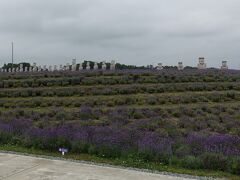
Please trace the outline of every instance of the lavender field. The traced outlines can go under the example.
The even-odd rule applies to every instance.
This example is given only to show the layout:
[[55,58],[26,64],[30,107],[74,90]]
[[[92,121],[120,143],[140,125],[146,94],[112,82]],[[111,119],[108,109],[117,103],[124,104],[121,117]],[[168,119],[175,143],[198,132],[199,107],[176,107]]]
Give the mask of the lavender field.
[[141,70],[128,70],[80,72],[52,72],[20,73],[12,74],[0,73],[0,145],[16,145],[29,148],[33,148],[55,152],[60,147],[68,147],[71,153],[84,153],[107,158],[133,158],[140,159],[146,162],[153,162],[193,169],[204,169],[224,171],[240,175],[240,71],[229,70],[223,71],[213,69],[201,70],[192,69],[181,71],[172,69],[159,71]]

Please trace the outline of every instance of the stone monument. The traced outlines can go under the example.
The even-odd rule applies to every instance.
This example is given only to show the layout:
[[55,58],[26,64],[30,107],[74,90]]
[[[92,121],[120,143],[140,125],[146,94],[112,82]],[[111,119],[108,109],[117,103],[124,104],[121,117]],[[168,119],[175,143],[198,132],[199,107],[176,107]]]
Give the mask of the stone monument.
[[87,62],[86,65],[86,70],[90,70],[90,62]]
[[96,61],[94,64],[94,70],[98,70],[98,63]]
[[70,70],[70,64],[68,63],[67,62],[65,70],[68,71]]
[[158,63],[157,68],[155,69],[160,70],[164,69],[163,68],[163,67],[162,63]]
[[26,65],[24,68],[24,72],[28,72],[28,67]]
[[47,71],[47,66],[45,64],[43,67],[43,71]]
[[107,69],[106,62],[104,60],[102,63],[102,70],[106,70]]
[[59,70],[62,71],[63,70],[63,66],[62,63],[59,67]]
[[204,57],[200,57],[199,60],[198,67],[197,65],[198,69],[206,69],[207,67],[207,66],[205,62],[205,58]]
[[79,71],[83,70],[83,68],[82,63],[79,63]]
[[184,70],[183,62],[178,62],[178,70]]
[[222,61],[222,64],[221,69],[224,70],[228,69],[227,61]]
[[37,71],[37,67],[36,63],[33,63],[33,72],[36,72]]
[[57,65],[54,65],[54,71],[55,71],[59,70],[57,69]]
[[114,60],[112,60],[110,66],[110,70],[115,70],[115,68],[116,64]]
[[76,59],[73,59],[72,61],[72,65],[71,69],[72,71],[76,71],[77,66],[76,63]]
[[23,64],[20,64],[20,70],[18,71],[23,72]]

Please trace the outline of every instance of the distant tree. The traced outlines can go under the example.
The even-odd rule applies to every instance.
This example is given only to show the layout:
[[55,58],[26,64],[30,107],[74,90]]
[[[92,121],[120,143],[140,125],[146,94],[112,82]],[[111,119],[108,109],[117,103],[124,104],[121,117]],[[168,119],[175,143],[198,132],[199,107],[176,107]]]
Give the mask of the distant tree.
[[23,63],[15,64],[10,63],[4,64],[2,68],[4,69],[8,69],[13,67],[14,68],[20,67],[20,64],[23,64],[23,67],[30,67],[30,63],[25,62],[21,62]]

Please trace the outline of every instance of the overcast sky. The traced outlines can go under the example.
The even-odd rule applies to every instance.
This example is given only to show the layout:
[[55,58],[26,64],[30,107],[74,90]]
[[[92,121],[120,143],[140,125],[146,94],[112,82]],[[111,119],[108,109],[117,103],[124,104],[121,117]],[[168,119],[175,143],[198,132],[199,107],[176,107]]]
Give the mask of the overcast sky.
[[11,60],[11,42],[14,41],[15,59],[18,63],[22,61],[36,62],[41,65],[65,64],[75,58],[80,62],[85,59],[89,60],[100,61],[104,60],[109,61],[113,59],[121,63],[141,65],[154,64],[161,62],[165,65],[176,65],[179,60],[183,61],[184,65],[196,66],[197,62],[199,56],[205,56],[208,66],[219,67],[222,60],[228,60],[228,63],[231,68],[240,68],[240,0],[37,0],[0,0],[0,65]]

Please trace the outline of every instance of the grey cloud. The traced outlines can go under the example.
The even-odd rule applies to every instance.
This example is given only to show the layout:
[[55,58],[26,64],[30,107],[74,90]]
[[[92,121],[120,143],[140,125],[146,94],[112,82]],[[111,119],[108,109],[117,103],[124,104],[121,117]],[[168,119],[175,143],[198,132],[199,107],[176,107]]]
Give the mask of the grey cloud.
[[137,64],[155,64],[159,62],[170,65],[175,65],[180,58],[185,64],[195,66],[198,56],[206,56],[209,65],[219,67],[221,61],[227,59],[231,68],[239,68],[239,59],[238,47],[240,43],[240,16],[239,12],[240,4],[239,0],[199,0],[195,1],[189,0],[124,0],[120,1],[116,0],[43,0],[39,1],[25,0],[0,0],[0,64],[7,62],[10,58],[10,45],[11,41],[15,41],[15,57],[17,61],[27,60],[41,64],[55,64],[65,63],[75,57],[79,60],[86,59],[105,60],[117,59],[120,63]]

